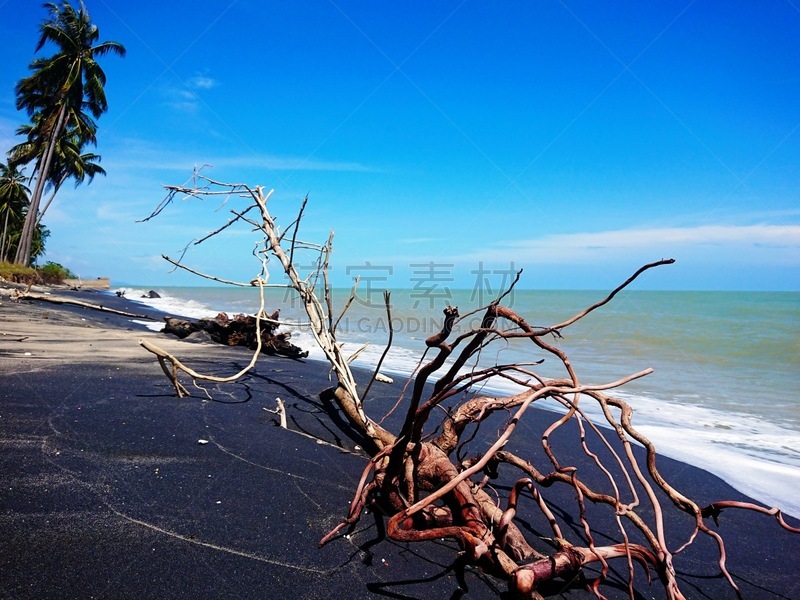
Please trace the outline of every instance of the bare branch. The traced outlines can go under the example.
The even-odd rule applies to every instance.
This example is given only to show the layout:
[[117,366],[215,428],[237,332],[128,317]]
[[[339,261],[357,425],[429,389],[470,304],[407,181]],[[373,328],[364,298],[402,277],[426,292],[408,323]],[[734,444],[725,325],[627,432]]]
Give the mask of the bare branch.
[[645,271],[663,265],[674,264],[675,260],[671,258],[661,260],[646,264],[640,268],[624,282],[616,288],[605,298],[582,311],[566,321],[561,323],[547,328],[537,333],[540,335],[560,330],[570,325],[589,314],[589,313],[611,301],[617,294],[629,285]]
[[199,239],[194,241],[194,245],[198,245],[202,243],[208,239],[220,233],[226,229],[234,225],[238,221],[244,218],[247,213],[255,207],[251,205],[241,213],[232,211],[235,216],[224,224],[224,225],[213,231],[209,233],[205,236]]
[[[220,278],[207,274],[202,273],[187,266],[178,261],[172,259],[166,255],[162,255],[162,258],[177,268],[179,268],[203,278],[238,287],[254,287],[254,282],[246,283],[233,281]],[[274,287],[287,287],[284,285],[279,285],[279,284]]]
[[392,323],[390,296],[389,290],[384,290],[384,300],[387,313],[387,320],[389,332],[388,335],[388,339],[384,350],[375,367],[371,378],[362,395],[362,402],[365,400],[370,390],[391,347],[393,338],[394,330]]
[[[194,380],[200,380],[218,383],[227,383],[237,381],[255,366],[262,348],[261,321],[264,315],[264,285],[260,285],[260,306],[256,316],[256,330],[257,346],[248,365],[235,374],[227,377],[221,377],[199,373],[184,364],[177,358],[146,339],[140,339],[139,344],[144,348],[158,357],[159,362],[162,368],[175,387],[177,395],[181,397],[190,395],[184,386],[179,382],[177,377],[179,372],[185,373]],[[172,370],[168,369],[166,365],[168,361],[172,366]]]
[[[537,588],[558,576],[574,576],[585,564],[598,563],[600,574],[590,585],[597,597],[612,560],[626,561],[629,595],[635,598],[634,563],[656,571],[669,600],[683,599],[673,563],[674,556],[702,533],[716,541],[719,570],[735,591],[737,587],[726,567],[726,551],[721,535],[705,526],[704,517],[717,518],[723,509],[738,508],[774,516],[786,531],[797,532],[777,509],[724,500],[702,508],[668,483],[656,467],[655,446],[632,426],[632,410],[626,403],[603,393],[653,372],[650,368],[603,385],[582,383],[567,354],[547,339],[604,305],[647,270],[675,262],[669,258],[644,265],[600,301],[558,324],[544,328],[532,327],[523,316],[502,305],[520,280],[519,270],[506,290],[487,306],[460,316],[458,307],[446,307],[441,330],[425,340],[425,347],[395,404],[377,423],[363,405],[392,346],[394,333],[389,292],[384,294],[389,330],[388,340],[362,395],[349,365],[366,346],[347,356],[336,331],[356,297],[358,278],[337,316],[329,276],[333,233],[321,244],[299,239],[300,224],[306,214],[307,195],[287,228],[280,230],[267,204],[272,194],[261,187],[217,182],[196,171],[185,186],[166,186],[167,196],[148,219],[162,212],[178,195],[200,199],[225,195],[225,203],[244,202],[224,225],[193,242],[198,244],[237,225],[249,225],[259,238],[252,249],[263,271],[248,284],[204,274],[166,257],[171,264],[208,279],[242,287],[260,286],[261,304],[257,319],[268,321],[263,312],[268,257],[285,274],[289,287],[296,292],[307,317],[307,325],[336,379],[335,387],[322,393],[346,418],[349,426],[366,440],[369,456],[346,517],[321,540],[321,546],[356,524],[367,507],[387,517],[386,532],[392,539],[411,542],[448,538],[457,541],[465,561],[507,581],[512,594],[529,600],[540,598]],[[560,411],[540,428],[544,467],[506,449],[532,404],[546,397],[555,401]],[[519,342],[538,353],[544,352],[566,371],[560,379],[544,378],[534,370],[541,359],[498,365],[500,354],[486,367],[494,343],[509,345]],[[527,532],[515,523],[520,502],[530,498],[552,532],[551,551],[542,555],[526,539]],[[180,397],[189,393],[178,379],[182,373],[197,381],[233,381],[254,365],[257,353],[248,367],[230,378],[201,375],[153,344],[141,344],[155,356]],[[568,464],[550,443],[551,435],[572,420],[580,447],[575,464]],[[667,546],[666,509],[694,522],[689,538],[674,554]],[[612,544],[596,546],[598,534],[588,502],[610,511]],[[539,489],[553,485],[568,486],[575,504],[552,510]],[[299,250],[314,252],[315,268],[303,279],[295,262]],[[480,325],[451,338],[455,325],[476,312],[484,312]],[[598,406],[617,439],[591,420],[583,402]],[[518,393],[485,392],[496,376],[521,387]],[[402,405],[406,415],[397,434],[384,427],[385,418]],[[561,526],[556,515],[566,515],[584,528],[577,542],[566,539],[573,529]],[[445,416],[431,431],[424,431],[435,408]],[[490,478],[500,477],[499,466],[515,475],[492,487]],[[635,442],[644,446],[646,463],[632,450]],[[276,413],[285,422],[287,409],[280,403]],[[487,439],[490,419],[499,424]]]

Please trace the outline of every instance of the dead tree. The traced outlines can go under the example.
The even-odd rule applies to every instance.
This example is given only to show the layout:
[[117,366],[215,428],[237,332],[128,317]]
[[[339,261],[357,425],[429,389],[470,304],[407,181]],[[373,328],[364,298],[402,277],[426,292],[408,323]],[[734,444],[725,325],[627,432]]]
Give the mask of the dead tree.
[[[219,197],[244,203],[222,227],[194,243],[200,243],[238,223],[247,223],[261,236],[255,252],[263,271],[250,283],[228,283],[261,287],[262,308],[257,317],[263,319],[263,291],[268,284],[267,260],[275,260],[303,304],[309,328],[335,375],[336,385],[323,393],[333,400],[355,430],[364,436],[369,457],[347,515],[319,544],[324,545],[354,526],[367,507],[385,516],[387,534],[396,541],[415,542],[448,538],[456,541],[466,562],[507,581],[511,592],[521,598],[540,598],[540,586],[557,578],[575,578],[586,564],[598,563],[601,576],[586,584],[598,595],[612,559],[626,563],[630,596],[634,598],[635,562],[658,577],[669,599],[682,599],[673,563],[676,554],[700,535],[710,536],[717,543],[719,568],[737,594],[738,589],[726,567],[723,538],[704,523],[708,517],[715,518],[722,509],[736,507],[773,515],[782,527],[798,533],[782,519],[781,511],[738,502],[719,502],[703,508],[669,484],[658,470],[654,445],[633,427],[631,407],[608,392],[650,373],[650,369],[610,382],[591,384],[582,382],[567,355],[549,340],[608,301],[648,269],[674,262],[670,259],[646,264],[605,298],[564,322],[547,327],[534,327],[501,302],[511,289],[483,308],[480,326],[455,336],[456,327],[464,318],[455,307],[445,308],[442,330],[425,340],[426,348],[397,403],[406,414],[399,431],[389,431],[364,409],[364,399],[373,381],[360,393],[342,345],[337,339],[338,324],[355,296],[355,288],[336,318],[328,275],[333,234],[322,244],[305,243],[297,238],[306,200],[295,219],[281,230],[268,208],[269,194],[262,187],[216,182],[196,172],[190,186],[167,186],[168,194],[151,217],[159,213],[176,197]],[[552,357],[564,368],[563,378],[545,379],[533,370],[537,362],[478,366],[477,359],[491,343],[528,343],[533,351]],[[549,440],[561,429],[572,425],[579,430],[583,454],[606,482],[602,490],[590,487],[577,467],[563,462]],[[544,496],[553,485],[568,486],[577,499],[571,511],[584,528],[584,539],[570,541]],[[545,399],[556,400],[564,409],[537,439],[516,440],[516,431],[532,405]],[[683,547],[674,552],[667,545],[662,500],[666,495],[674,509],[686,514],[694,528]],[[588,503],[606,508],[618,534],[618,544],[596,545],[587,514]],[[527,509],[545,519],[552,534],[546,540],[528,539],[514,520],[523,499]],[[206,378],[146,341],[143,346],[156,354],[179,394],[187,393],[177,375]],[[477,428],[499,415],[502,426],[491,446],[468,457],[465,452]],[[508,396],[472,394],[497,376],[517,383],[522,391]],[[303,279],[295,266],[294,255],[300,249],[316,252],[316,271]],[[505,498],[495,492],[489,481],[501,471],[513,482]],[[536,462],[508,447],[540,445],[546,459]],[[597,404],[609,429],[598,427],[586,414],[585,403]],[[590,430],[610,461],[590,446],[586,432]],[[644,461],[634,450],[634,441],[646,448]],[[193,271],[181,261],[164,257],[179,268]],[[445,401],[458,403],[448,411],[443,410]]]

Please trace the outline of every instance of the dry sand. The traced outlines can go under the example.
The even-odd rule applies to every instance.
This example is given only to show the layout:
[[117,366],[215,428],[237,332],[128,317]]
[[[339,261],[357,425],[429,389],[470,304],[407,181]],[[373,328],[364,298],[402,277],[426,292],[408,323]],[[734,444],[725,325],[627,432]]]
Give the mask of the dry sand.
[[[230,375],[250,360],[247,351],[182,342],[147,330],[124,317],[80,308],[11,299],[7,293],[0,301],[0,598],[485,598],[498,598],[505,584],[457,564],[454,544],[442,542],[407,546],[384,539],[374,518],[365,517],[354,535],[317,550],[317,541],[343,517],[365,462],[357,447],[359,441],[316,396],[328,385],[327,370],[321,363],[265,357],[242,383],[225,387],[209,386],[212,402],[201,393],[179,401],[155,360],[136,343],[145,336],[201,371]],[[790,535],[765,516],[725,513],[722,531],[728,545],[730,569],[747,598],[800,598],[796,566],[800,550],[800,535]],[[715,568],[714,547],[706,537],[676,560],[682,589],[689,598],[736,598]],[[742,496],[708,473],[665,459],[661,469],[681,488],[703,502]],[[67,296],[161,317],[157,313],[107,295],[63,292]],[[611,598],[626,597],[624,564],[615,564],[605,593]],[[287,403],[291,432],[276,427],[275,397]],[[665,596],[657,583],[637,589],[640,598]],[[555,597],[590,598],[583,590],[569,590]],[[669,521],[668,526],[683,535],[686,523]],[[319,444],[296,432],[306,433],[325,441]],[[380,401],[394,402],[394,388]]]

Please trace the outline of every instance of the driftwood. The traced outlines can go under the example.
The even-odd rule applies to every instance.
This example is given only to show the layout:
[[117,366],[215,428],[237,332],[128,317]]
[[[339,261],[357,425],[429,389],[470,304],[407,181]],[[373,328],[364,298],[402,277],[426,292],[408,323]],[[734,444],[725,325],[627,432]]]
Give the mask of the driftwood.
[[[277,261],[305,310],[309,328],[331,367],[337,385],[321,393],[344,413],[351,427],[362,435],[369,457],[346,517],[319,542],[322,546],[355,527],[365,509],[385,516],[387,534],[395,540],[409,542],[449,539],[458,543],[462,560],[507,581],[512,596],[530,599],[541,598],[540,591],[556,578],[592,589],[599,598],[612,559],[627,567],[629,596],[637,597],[634,564],[642,565],[648,582],[654,572],[669,599],[684,599],[674,568],[675,555],[701,535],[711,537],[720,551],[712,559],[737,595],[738,589],[726,566],[725,544],[721,535],[707,526],[705,519],[716,518],[722,509],[739,508],[773,515],[783,529],[799,532],[784,521],[779,510],[726,500],[702,507],[668,483],[656,467],[656,448],[634,427],[631,407],[611,394],[614,389],[649,373],[650,369],[609,382],[592,384],[582,382],[567,355],[550,339],[603,305],[647,270],[674,262],[670,259],[648,263],[601,300],[563,322],[547,327],[534,327],[502,302],[511,287],[483,309],[480,326],[455,335],[465,318],[455,306],[445,309],[442,330],[426,339],[424,351],[394,407],[404,411],[403,425],[393,432],[383,425],[385,417],[369,415],[363,402],[370,385],[360,393],[337,335],[337,325],[355,295],[355,288],[340,313],[335,312],[327,273],[333,234],[322,244],[310,244],[296,238],[305,207],[304,201],[296,219],[280,230],[267,205],[270,195],[258,187],[212,181],[196,172],[190,186],[167,186],[168,194],[150,218],[162,211],[177,197],[205,197],[244,200],[245,206],[232,209],[233,218],[212,234],[216,235],[241,222],[263,236],[255,253],[263,270],[253,283],[261,287],[263,319],[263,291],[268,279],[267,258]],[[538,439],[521,439],[517,429],[533,404],[548,398],[564,407]],[[534,358],[526,364],[478,363],[492,342],[526,344]],[[564,461],[550,440],[569,428],[577,430],[581,469]],[[606,519],[615,525],[617,540],[598,546],[587,508],[589,503],[607,511]],[[679,550],[666,543],[666,510],[684,516],[692,529]],[[142,344],[157,355],[180,395],[178,376],[181,372],[197,377],[176,359]],[[477,393],[493,376],[517,383],[520,391],[509,396]],[[295,267],[295,251],[316,252],[317,270],[304,279]],[[562,378],[543,378],[532,369],[543,355],[563,366]],[[553,507],[544,496],[550,486],[564,486],[574,497],[574,504]],[[539,537],[519,525],[518,514],[524,508],[527,520],[542,519],[550,535]],[[490,423],[498,432],[493,443],[472,445],[479,427]],[[600,408],[606,429],[599,428],[583,411],[588,402]],[[565,513],[582,526],[582,534],[564,528],[555,514]],[[582,475],[592,468],[604,483],[601,490],[590,487]],[[578,576],[587,564],[598,564],[599,574],[593,581]],[[507,492],[489,482],[500,475],[509,483]],[[636,442],[645,448],[644,459],[632,449]],[[164,257],[174,265],[197,273],[180,262]],[[386,293],[387,312],[392,306]]]
[[[165,327],[162,333],[171,334],[183,339],[201,332],[209,339],[214,342],[230,346],[243,346],[254,351],[258,346],[258,337],[256,333],[257,319],[253,316],[238,314],[231,318],[226,313],[222,312],[212,319],[201,319],[194,321],[172,317],[165,317]],[[270,320],[261,320],[261,352],[270,355],[278,355],[293,358],[304,358],[308,356],[308,352],[292,344],[289,340],[291,336],[290,332],[278,332],[277,320],[280,315],[277,311],[271,315]]]
[[68,299],[56,296],[26,292],[16,294],[15,298],[21,300],[28,299],[57,304],[65,305],[70,305],[119,315],[131,318],[156,321],[157,319],[149,315],[133,313],[107,307],[100,304],[94,304],[78,300]]

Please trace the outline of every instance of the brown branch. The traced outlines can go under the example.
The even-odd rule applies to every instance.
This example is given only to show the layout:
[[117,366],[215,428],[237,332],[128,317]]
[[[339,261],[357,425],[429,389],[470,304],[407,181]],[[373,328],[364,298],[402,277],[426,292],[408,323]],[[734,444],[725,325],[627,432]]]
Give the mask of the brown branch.
[[794,533],[800,533],[800,528],[793,527],[784,520],[782,511],[778,507],[766,508],[752,503],[737,501],[719,501],[708,505],[701,510],[701,514],[705,518],[711,517],[719,526],[719,517],[722,511],[727,508],[733,508],[747,510],[764,514],[770,516],[774,516],[782,528]]
[[[294,265],[294,253],[296,241],[296,236],[298,232],[299,228],[308,200],[308,196],[306,196],[303,201],[299,211],[297,217],[294,222],[294,229],[291,240],[290,247],[289,262]],[[327,252],[326,254],[326,264],[327,262]],[[323,272],[327,272],[326,268]],[[333,234],[331,232],[331,239]]]
[[498,451],[506,444],[520,419],[533,401],[555,392],[564,393],[577,393],[614,388],[651,373],[653,369],[648,369],[608,384],[592,386],[581,386],[573,388],[563,388],[559,386],[546,386],[540,389],[528,392],[529,396],[523,401],[511,421],[502,433],[485,454],[475,465],[463,471],[454,479],[430,494],[404,511],[407,516],[411,516],[423,508],[446,494],[462,481],[481,470],[494,455]]
[[208,239],[220,233],[235,224],[240,219],[248,220],[244,218],[246,214],[255,207],[251,205],[241,213],[233,211],[235,217],[227,222],[222,226],[215,230],[209,233],[205,236],[199,239],[194,241],[194,245],[198,245],[202,243]]
[[584,317],[593,311],[609,302],[621,291],[629,285],[643,273],[648,270],[663,265],[674,264],[675,260],[671,258],[661,260],[646,264],[640,268],[624,282],[616,288],[602,300],[592,305],[566,321],[546,328],[536,333],[539,335],[544,335],[551,332],[558,331],[570,325]]
[[[600,301],[560,323],[544,328],[532,327],[523,317],[501,303],[519,282],[520,271],[507,289],[485,308],[481,325],[451,338],[455,324],[474,313],[460,316],[457,307],[448,307],[441,330],[425,340],[425,349],[390,414],[405,401],[403,423],[397,436],[369,417],[363,404],[392,344],[391,308],[387,292],[385,302],[390,325],[389,338],[364,393],[360,395],[349,363],[361,350],[348,357],[336,337],[336,329],[355,298],[355,287],[335,320],[334,301],[328,275],[333,233],[323,245],[297,239],[308,199],[304,199],[295,219],[280,233],[267,204],[272,192],[242,184],[223,184],[196,172],[185,186],[167,186],[167,195],[151,217],[163,210],[179,194],[195,198],[225,195],[225,203],[236,196],[250,205],[196,244],[236,225],[250,224],[261,238],[252,254],[263,262],[262,293],[267,280],[265,261],[268,255],[286,275],[304,307],[310,330],[336,377],[336,387],[326,392],[351,426],[369,441],[370,462],[365,466],[346,517],[319,542],[323,545],[358,522],[365,508],[372,507],[388,516],[387,533],[392,539],[417,542],[445,537],[458,541],[466,561],[508,581],[511,592],[526,598],[538,598],[537,587],[556,576],[573,578],[586,563],[600,563],[601,576],[590,583],[597,597],[612,558],[627,561],[629,594],[634,597],[634,563],[643,564],[649,580],[651,566],[656,570],[669,599],[682,599],[665,534],[665,507],[687,513],[696,523],[686,547],[701,532],[714,539],[719,548],[718,565],[734,590],[738,589],[725,566],[726,553],[722,537],[705,526],[704,517],[717,518],[724,508],[743,508],[774,516],[783,527],[795,533],[778,510],[724,500],[700,509],[697,504],[673,488],[658,472],[654,445],[632,427],[630,406],[602,392],[650,373],[649,369],[607,385],[583,385],[566,352],[549,342],[546,335],[560,336],[562,330],[609,302],[648,269],[675,262],[670,258],[643,266]],[[505,449],[532,402],[551,397],[565,408],[544,428],[541,443],[549,462],[547,473]],[[493,342],[508,344],[527,338],[533,350],[556,358],[566,373],[560,379],[544,379],[531,368],[537,361],[481,366]],[[527,489],[552,530],[555,549],[546,556],[534,551],[515,522],[522,491]],[[584,548],[570,544],[539,488],[558,484],[568,486],[576,494],[571,516],[582,524]],[[600,474],[600,489],[589,488],[577,466],[561,464],[549,437],[574,418],[583,452],[580,465]],[[595,546],[596,531],[589,520],[588,502],[609,508],[617,525],[619,544]],[[179,396],[189,393],[178,380],[179,374],[198,375],[164,350],[151,348]],[[509,491],[505,510],[502,487],[487,484],[502,463],[525,474]],[[505,396],[469,395],[484,386],[494,376],[520,385],[523,391]],[[597,402],[620,441],[616,442],[588,418],[581,402]],[[485,446],[477,434],[482,424],[501,410],[508,414],[496,437]],[[298,273],[295,256],[300,249],[316,252],[316,267],[304,280]],[[435,408],[447,412],[443,421],[429,433],[424,429]],[[250,285],[208,276],[169,259],[172,264],[206,278],[242,286]],[[637,528],[649,548],[634,543],[627,529]],[[634,441],[645,446],[646,467],[632,450]],[[474,452],[475,441],[482,446],[477,456],[461,461],[462,451]],[[454,407],[445,409],[442,402],[464,394]],[[674,506],[660,504],[658,491],[665,492]],[[643,490],[649,504],[641,510],[639,494]],[[586,439],[592,430],[602,446],[598,451],[595,438]],[[259,219],[245,216],[255,208]],[[206,378],[218,382],[234,378]]]
[[387,313],[388,333],[388,339],[385,347],[373,371],[371,378],[362,395],[362,402],[366,399],[370,390],[380,371],[380,369],[392,345],[394,330],[392,323],[390,296],[389,290],[384,290],[384,300]]

